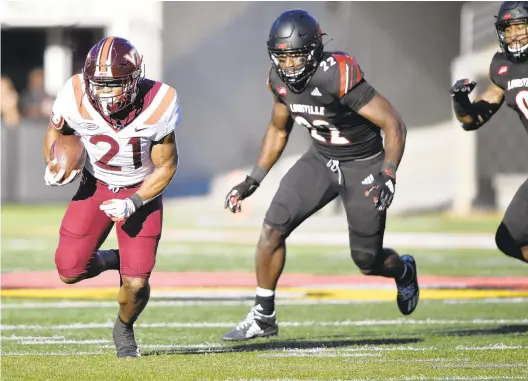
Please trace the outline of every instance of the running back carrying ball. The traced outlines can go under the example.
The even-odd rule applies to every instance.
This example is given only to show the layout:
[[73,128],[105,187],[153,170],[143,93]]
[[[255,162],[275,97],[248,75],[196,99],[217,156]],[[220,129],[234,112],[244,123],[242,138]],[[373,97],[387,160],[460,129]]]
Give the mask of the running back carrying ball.
[[73,135],[62,135],[51,145],[50,156],[50,160],[48,164],[49,169],[52,173],[57,174],[63,169],[64,173],[63,178],[67,178],[70,176],[75,176],[81,172],[84,166],[86,158],[86,150],[79,136]]

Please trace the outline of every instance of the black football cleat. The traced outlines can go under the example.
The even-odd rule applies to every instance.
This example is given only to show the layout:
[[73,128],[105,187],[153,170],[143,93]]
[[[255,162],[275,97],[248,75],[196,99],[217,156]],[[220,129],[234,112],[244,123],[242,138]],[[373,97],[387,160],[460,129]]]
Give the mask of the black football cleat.
[[141,357],[140,352],[138,348],[135,340],[134,331],[132,327],[128,327],[121,322],[118,317],[114,326],[113,331],[113,338],[116,348],[117,353],[117,357],[123,358],[132,357]]
[[408,267],[407,271],[411,270],[413,271],[413,275],[411,279],[405,283],[402,283],[396,280],[397,292],[397,303],[399,309],[403,315],[408,315],[412,313],[415,309],[418,303],[419,299],[419,287],[417,277],[417,268],[416,263],[413,257],[409,255],[402,255],[401,259],[403,260]]

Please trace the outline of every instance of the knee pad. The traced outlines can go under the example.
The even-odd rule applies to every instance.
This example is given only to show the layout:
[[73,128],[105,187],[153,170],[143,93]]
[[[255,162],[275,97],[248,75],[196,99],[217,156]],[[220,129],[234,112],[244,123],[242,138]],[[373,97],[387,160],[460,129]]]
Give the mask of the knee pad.
[[499,226],[496,233],[495,237],[495,241],[498,249],[505,254],[511,257],[521,259],[522,257],[521,245],[512,235],[506,225],[502,222]]
[[289,224],[291,220],[290,212],[286,206],[280,203],[273,202],[270,206],[266,214],[264,219],[265,225],[272,227],[281,231],[289,233],[290,231]]
[[365,273],[366,272],[368,273],[374,269],[376,259],[376,255],[374,253],[370,253],[365,251],[355,249],[351,251],[351,255],[354,262],[361,271]]

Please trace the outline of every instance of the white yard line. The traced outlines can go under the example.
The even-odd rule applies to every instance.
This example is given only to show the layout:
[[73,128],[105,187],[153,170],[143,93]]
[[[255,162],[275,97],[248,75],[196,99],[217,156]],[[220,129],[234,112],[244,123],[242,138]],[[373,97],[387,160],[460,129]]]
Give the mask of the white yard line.
[[25,341],[34,340],[36,341],[41,340],[65,340],[65,336],[20,336],[12,335],[10,336],[2,336],[1,339],[3,341],[22,341],[27,340]]
[[[99,301],[63,301],[59,302],[34,302],[12,303],[5,303],[1,305],[1,310],[38,309],[59,309],[82,308],[117,308],[117,302]],[[156,307],[169,307],[214,306],[251,306],[254,302],[251,300],[231,300],[227,301],[219,300],[183,300],[163,301],[151,300],[148,305],[149,308]],[[426,300],[420,301],[421,304],[508,304],[524,303],[528,302],[528,298],[516,297],[511,298],[498,298],[464,299]],[[279,306],[284,305],[298,306],[303,305],[319,305],[323,304],[330,305],[369,304],[394,303],[394,301],[376,301],[360,300],[356,301],[338,300],[279,300],[275,304]]]
[[[382,357],[380,352],[393,351],[429,352],[436,351],[442,351],[459,349],[461,347],[425,347],[403,346],[396,347],[370,346],[363,346],[350,348],[322,348],[276,350],[276,353],[260,354],[256,356],[265,358],[274,357]],[[388,362],[415,363],[438,363],[437,367],[456,368],[463,368],[470,359],[465,357],[456,359],[444,358],[418,359],[355,359],[354,362],[369,363]],[[2,352],[0,356],[68,356],[114,354],[114,345],[98,345],[98,351],[84,351],[80,352],[74,351],[16,352]],[[185,345],[164,345],[160,344],[140,345],[141,349],[192,350],[205,353],[222,348],[229,352],[230,346],[219,344],[211,343],[209,344]],[[426,378],[411,377],[405,378],[361,379],[349,380],[353,381],[411,381],[434,380],[438,381],[449,380],[491,380],[496,378],[478,378],[473,377],[463,378]],[[528,346],[507,346],[503,344],[495,344],[478,347],[464,347],[464,350],[474,351],[483,350],[528,349]],[[491,363],[487,368],[501,368],[509,366],[516,367],[526,367],[526,364],[511,364]],[[519,380],[528,379],[528,375],[526,378],[516,378],[500,377],[504,380]],[[478,364],[474,364],[475,367],[482,367]],[[95,344],[92,340],[89,344]],[[467,364],[470,368],[473,364]]]
[[[328,321],[280,322],[281,326],[286,327],[311,327],[315,326],[322,327],[375,326],[400,325],[400,326],[433,325],[488,325],[511,324],[528,324],[528,319],[483,319],[461,320],[442,320],[430,319],[418,320],[401,318],[392,320],[378,320],[374,319],[370,320],[348,321]],[[77,330],[103,328],[113,328],[114,322],[109,322],[103,323],[79,323],[55,325],[1,325],[0,330],[4,331],[25,330],[41,331],[50,330]],[[142,328],[228,328],[237,324],[237,322],[195,322],[191,323],[177,322],[169,323],[161,322],[159,323],[140,323],[135,326]]]
[[99,340],[22,340],[16,343],[22,345],[94,345],[111,343],[114,341],[103,339]]

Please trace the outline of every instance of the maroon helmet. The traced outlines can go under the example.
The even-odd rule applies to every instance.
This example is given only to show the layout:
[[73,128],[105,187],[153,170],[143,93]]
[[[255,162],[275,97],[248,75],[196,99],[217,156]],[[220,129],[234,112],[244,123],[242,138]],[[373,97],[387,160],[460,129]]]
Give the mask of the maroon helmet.
[[118,37],[105,37],[91,49],[86,58],[83,71],[86,92],[91,102],[100,113],[107,115],[113,114],[123,109],[134,102],[138,91],[138,83],[142,77],[142,57],[128,40]]

